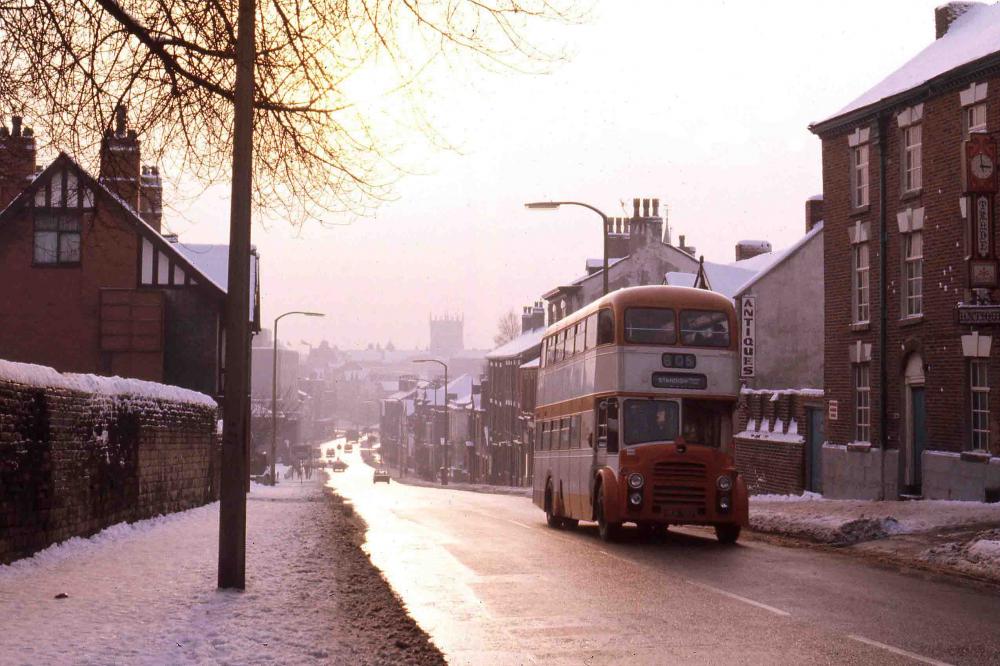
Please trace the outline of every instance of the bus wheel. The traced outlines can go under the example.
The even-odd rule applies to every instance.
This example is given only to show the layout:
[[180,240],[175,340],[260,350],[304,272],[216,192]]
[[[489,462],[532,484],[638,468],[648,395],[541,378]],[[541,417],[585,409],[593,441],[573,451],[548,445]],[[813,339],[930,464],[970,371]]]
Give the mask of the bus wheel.
[[734,544],[738,539],[742,528],[738,525],[716,525],[715,530],[718,541],[723,544]]
[[620,526],[620,523],[611,523],[606,520],[604,512],[605,498],[605,491],[603,486],[601,486],[598,497],[596,513],[599,533],[600,538],[607,543],[617,539]]
[[563,520],[554,514],[554,502],[551,484],[547,484],[545,495],[545,511],[547,524],[550,528],[557,529],[563,526]]

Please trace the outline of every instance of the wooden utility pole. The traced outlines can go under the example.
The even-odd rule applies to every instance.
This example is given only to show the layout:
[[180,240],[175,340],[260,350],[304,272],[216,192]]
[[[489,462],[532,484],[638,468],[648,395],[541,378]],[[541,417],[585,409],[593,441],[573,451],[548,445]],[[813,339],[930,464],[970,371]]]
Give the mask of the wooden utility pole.
[[233,166],[229,257],[225,331],[225,391],[223,403],[224,422],[221,479],[218,588],[245,589],[247,440],[248,426],[248,398],[245,388],[248,382],[249,311],[250,293],[249,276],[251,225],[255,30],[255,0],[239,0],[234,116]]

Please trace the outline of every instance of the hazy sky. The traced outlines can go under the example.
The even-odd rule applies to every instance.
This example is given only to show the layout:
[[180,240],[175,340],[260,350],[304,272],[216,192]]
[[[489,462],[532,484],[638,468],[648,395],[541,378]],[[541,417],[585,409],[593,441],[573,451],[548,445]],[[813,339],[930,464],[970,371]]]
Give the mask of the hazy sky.
[[[902,0],[890,2],[694,2],[608,0],[597,5],[590,24],[553,28],[552,39],[564,41],[574,58],[541,76],[482,74],[442,88],[428,106],[433,119],[463,150],[459,153],[430,153],[418,160],[424,175],[406,177],[395,188],[397,200],[382,207],[376,217],[333,228],[307,227],[297,232],[285,224],[255,226],[253,240],[261,253],[264,321],[288,310],[305,309],[327,312],[326,319],[289,318],[282,321],[281,338],[291,343],[328,341],[345,348],[392,340],[397,347],[427,346],[429,313],[464,313],[466,347],[489,347],[501,313],[536,300],[542,292],[582,274],[585,258],[601,256],[600,218],[583,209],[533,213],[522,208],[525,201],[554,198],[583,200],[614,216],[635,197],[658,197],[669,206],[669,226],[713,262],[732,262],[737,239],[767,239],[778,249],[794,242],[804,232],[804,200],[821,191],[820,142],[806,127],[844,106],[934,40],[933,8],[943,0]],[[168,214],[167,225],[188,242],[227,242],[228,206],[223,193],[210,193],[177,214]]]

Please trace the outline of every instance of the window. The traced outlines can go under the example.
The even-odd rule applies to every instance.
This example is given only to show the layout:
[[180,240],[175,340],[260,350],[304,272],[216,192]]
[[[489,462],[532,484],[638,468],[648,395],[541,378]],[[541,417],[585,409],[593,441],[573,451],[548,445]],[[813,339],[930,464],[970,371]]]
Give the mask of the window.
[[678,404],[673,401],[641,399],[624,400],[624,444],[631,445],[652,442],[674,441],[677,437],[679,421],[679,411]]
[[903,255],[904,259],[903,272],[903,316],[914,316],[922,314],[922,232],[914,231],[903,235]]
[[869,205],[869,146],[865,144],[851,149],[851,193],[852,207],[861,208]]
[[972,448],[988,450],[990,441],[989,424],[989,398],[988,365],[984,358],[970,361],[970,370],[972,442]]
[[853,311],[855,323],[867,323],[869,319],[869,247],[867,242],[853,244],[852,259],[852,273]]
[[675,314],[673,310],[661,308],[629,308],[625,314],[625,338],[627,342],[643,344],[676,344],[676,333]]
[[570,448],[570,418],[562,418],[560,421],[560,437],[559,446],[560,450],[566,450]]
[[566,342],[566,331],[564,330],[557,333],[556,340],[556,354],[555,361],[560,362],[566,358],[565,352]]
[[968,138],[971,133],[976,132],[987,132],[986,103],[979,103],[967,107],[963,109],[963,130],[965,138]]
[[598,324],[597,320],[598,316],[596,313],[589,316],[586,321],[586,336],[585,349],[591,349],[597,347],[598,331]]
[[578,414],[571,417],[570,422],[570,448],[576,449],[581,448],[581,415]]
[[863,442],[871,442],[870,404],[870,367],[868,363],[854,364],[855,412],[855,440]]
[[681,340],[683,345],[710,347],[728,347],[730,343],[729,318],[726,312],[713,311],[682,310],[680,316]]
[[586,320],[577,323],[575,329],[576,329],[575,340],[575,353],[580,354],[585,351],[586,347]]
[[615,341],[615,325],[613,312],[609,309],[603,309],[598,312],[597,333],[597,345],[613,344]]
[[70,213],[51,213],[37,212],[34,218],[34,247],[33,260],[36,265],[72,265],[80,263],[80,247],[81,231],[80,216]]
[[922,144],[922,125],[916,124],[905,128],[903,132],[903,188],[905,192],[912,192],[920,189],[922,185],[922,168],[921,164]]
[[598,431],[598,447],[606,449],[607,453],[617,453],[619,448],[618,443],[619,426],[618,415],[618,402],[614,399],[604,399],[599,401],[598,406],[597,431]]
[[700,400],[691,400],[685,399],[683,405],[683,420],[682,437],[688,443],[718,448],[722,444],[724,423],[730,419],[732,404],[723,402]]

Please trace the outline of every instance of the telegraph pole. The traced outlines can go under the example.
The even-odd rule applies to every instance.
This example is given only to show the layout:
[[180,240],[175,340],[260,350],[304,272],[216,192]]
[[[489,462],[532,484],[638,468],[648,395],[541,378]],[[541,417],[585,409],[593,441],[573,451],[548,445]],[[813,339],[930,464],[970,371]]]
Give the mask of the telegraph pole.
[[248,397],[245,390],[249,375],[248,353],[249,341],[249,276],[251,225],[255,30],[255,0],[239,0],[234,107],[234,134],[228,283],[225,313],[225,383],[223,403],[224,428],[221,468],[218,588],[241,590],[245,588],[247,441],[248,425]]

